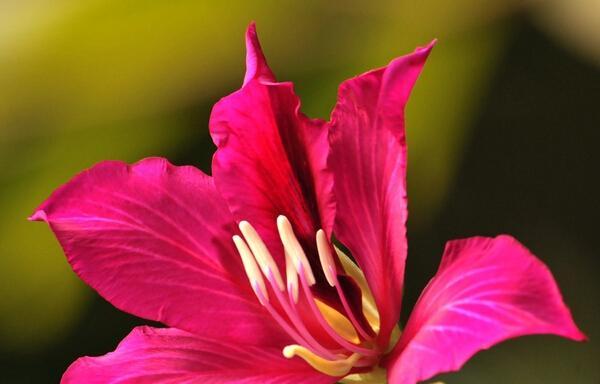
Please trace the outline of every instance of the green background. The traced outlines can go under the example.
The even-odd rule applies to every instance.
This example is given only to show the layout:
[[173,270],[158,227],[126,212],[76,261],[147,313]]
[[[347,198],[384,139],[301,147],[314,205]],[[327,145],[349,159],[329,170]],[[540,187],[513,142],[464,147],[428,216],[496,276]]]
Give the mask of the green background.
[[75,277],[47,226],[26,222],[26,218],[51,191],[79,171],[107,158],[132,162],[147,156],[165,156],[177,164],[194,164],[209,173],[213,147],[207,133],[207,120],[214,101],[240,87],[244,69],[243,30],[254,19],[269,62],[279,79],[293,81],[309,116],[328,118],[340,82],[438,38],[438,42],[417,85],[407,111],[409,156],[409,259],[407,267],[404,320],[423,286],[435,271],[446,239],[510,232],[550,266],[579,325],[591,339],[585,345],[542,335],[510,341],[475,356],[460,373],[442,376],[446,383],[600,383],[600,300],[599,183],[600,99],[599,9],[582,0],[567,4],[554,1],[344,1],[250,1],[8,1],[0,2],[0,369],[1,383],[56,383],[69,363],[81,355],[100,355],[112,350],[133,325],[145,323],[116,310]]

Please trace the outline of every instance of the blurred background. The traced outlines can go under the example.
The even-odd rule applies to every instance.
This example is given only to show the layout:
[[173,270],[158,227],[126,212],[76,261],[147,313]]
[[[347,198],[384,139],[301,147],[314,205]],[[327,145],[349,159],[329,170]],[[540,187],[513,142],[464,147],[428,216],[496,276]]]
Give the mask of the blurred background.
[[25,219],[54,189],[77,172],[107,158],[132,162],[147,156],[165,156],[177,164],[193,164],[208,172],[213,149],[206,125],[214,101],[240,87],[244,70],[243,32],[250,20],[256,20],[265,52],[279,80],[293,80],[309,116],[327,118],[335,102],[337,85],[344,79],[378,66],[437,37],[439,41],[416,87],[407,112],[408,125],[410,218],[405,315],[436,268],[446,239],[476,235],[513,234],[551,267],[578,324],[591,339],[583,345],[553,337],[537,336],[510,341],[477,355],[461,372],[440,377],[447,383],[600,383],[600,202],[600,149],[600,0],[478,1],[474,0],[434,1],[257,1],[86,1],[0,0],[0,309],[0,383],[56,383],[69,363],[81,355],[99,355],[113,350],[121,338],[142,321],[116,310],[75,277],[48,227]]

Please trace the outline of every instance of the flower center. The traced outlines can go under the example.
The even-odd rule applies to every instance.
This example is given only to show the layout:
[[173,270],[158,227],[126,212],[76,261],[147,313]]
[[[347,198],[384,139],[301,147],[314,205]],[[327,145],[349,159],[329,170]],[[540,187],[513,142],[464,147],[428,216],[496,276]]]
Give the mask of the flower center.
[[[372,330],[366,329],[358,320],[338,279],[337,267],[330,244],[324,231],[319,229],[316,234],[316,243],[321,267],[328,284],[336,289],[343,313],[335,309],[313,295],[311,288],[316,282],[313,271],[304,251],[297,238],[288,219],[280,215],[277,219],[277,228],[285,252],[286,280],[285,284],[277,265],[264,242],[251,224],[246,221],[240,222],[239,227],[243,237],[233,236],[234,243],[238,251],[251,286],[259,301],[282,328],[296,343],[285,347],[282,352],[286,358],[300,357],[317,370],[328,375],[339,377],[347,375],[353,367],[372,367],[377,363],[380,353],[375,344],[373,333],[379,332],[379,316],[374,301],[363,274],[353,261],[336,248],[336,255],[346,274],[355,280],[361,291],[363,316],[368,322]],[[315,320],[308,324],[305,311],[311,311],[307,314]],[[302,298],[306,304],[301,311],[298,302]]]

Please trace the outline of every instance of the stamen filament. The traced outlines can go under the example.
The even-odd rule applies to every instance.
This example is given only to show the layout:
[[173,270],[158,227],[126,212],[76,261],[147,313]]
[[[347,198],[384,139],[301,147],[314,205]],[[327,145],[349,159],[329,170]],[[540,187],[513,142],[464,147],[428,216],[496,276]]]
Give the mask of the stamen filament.
[[374,338],[370,334],[366,332],[362,325],[359,323],[354,314],[348,303],[346,296],[341,288],[338,283],[336,286],[336,290],[339,298],[350,321],[354,327],[363,338],[368,340],[372,340]]
[[319,323],[329,336],[341,346],[346,349],[353,352],[371,356],[375,355],[377,353],[370,349],[358,346],[349,342],[343,338],[328,324],[323,315],[316,306],[315,299],[310,290],[304,271],[303,266],[299,265],[300,270],[299,275],[302,288],[308,300],[309,306]]
[[362,293],[362,301],[363,313],[374,331],[378,334],[380,327],[380,320],[378,311],[374,299],[364,275],[357,265],[343,252],[336,247],[335,248],[336,253],[346,273],[356,281],[360,288]]
[[[312,349],[325,357],[334,359],[337,357],[318,342],[310,333],[300,318],[297,312],[292,310],[288,301],[283,297],[282,290],[280,290],[277,282],[278,270],[271,269],[274,262],[271,265],[270,261],[263,262],[264,267],[261,273],[256,262],[260,263],[260,259],[257,255],[252,253],[252,243],[249,244],[250,249],[245,241],[238,236],[234,236],[234,241],[238,250],[243,256],[243,261],[244,265],[248,264],[256,279],[260,281],[264,289],[260,289],[265,295],[267,291],[264,285],[263,273],[269,283],[274,293],[286,316],[292,323],[297,334],[295,337],[300,338]],[[239,225],[243,228],[243,233],[249,234],[248,238],[254,240],[253,235],[256,232],[249,222],[243,222]],[[293,274],[295,277],[297,290],[297,282],[298,278],[297,273],[293,267]],[[285,319],[279,315],[278,321],[288,323]],[[272,311],[278,314],[280,313],[273,308]],[[265,302],[261,301],[264,306],[267,306]],[[254,249],[260,249],[260,247],[255,246]],[[257,295],[260,301],[261,296]],[[272,259],[268,253],[268,258]],[[289,329],[293,329],[288,325]]]
[[[297,311],[293,310],[283,296],[282,292],[278,290],[273,286],[273,290],[277,298],[285,313],[301,336],[306,340],[308,345],[316,352],[328,358],[335,358],[334,354],[320,344],[312,335],[308,330],[300,318]],[[274,282],[267,275],[267,278],[274,286]]]
[[[302,345],[306,345],[308,344],[306,340],[302,338],[302,336],[286,322],[280,314],[273,308],[271,304],[267,301],[264,306],[269,313],[284,330],[294,340],[298,343]],[[260,301],[260,296],[259,299]]]
[[360,323],[358,322],[354,313],[350,307],[347,299],[339,283],[337,276],[335,264],[331,252],[331,246],[324,231],[321,229],[317,231],[316,237],[317,247],[321,264],[327,280],[332,287],[336,287],[336,290],[342,304],[347,315],[355,329],[360,333],[362,337],[368,340],[372,340],[371,334],[367,333]]
[[[270,304],[268,297],[268,292],[263,277],[257,264],[255,258],[245,241],[236,235],[233,238],[234,243],[240,255],[252,288],[261,304],[267,309],[270,314],[283,329],[297,342],[304,345],[307,342],[293,329],[287,323]],[[270,278],[269,280],[273,288],[273,292],[281,294],[279,291]]]
[[[372,296],[362,272],[347,256],[335,249],[345,273],[355,279],[362,292],[363,313],[374,332],[368,328],[369,332],[358,321],[341,284],[337,272],[338,265],[332,250],[332,246],[324,230],[318,230],[316,234],[316,243],[319,259],[325,278],[330,286],[335,288],[344,310],[332,307],[314,296],[311,287],[316,281],[311,265],[288,219],[281,215],[277,219],[277,226],[285,257],[286,282],[284,282],[278,266],[259,234],[247,221],[241,221],[238,226],[243,236],[233,235],[233,241],[239,253],[250,284],[259,301],[276,322],[297,344],[289,345],[284,348],[283,353],[287,358],[298,356],[319,371],[329,375],[338,377],[345,376],[355,367],[369,367],[377,362],[380,352],[373,343],[373,334],[377,332],[379,324],[378,314]],[[316,337],[326,337],[320,330],[307,327],[305,314],[300,315],[300,310],[305,310],[303,300],[301,309],[298,305],[300,292],[302,292],[309,307],[306,315],[316,319],[317,323],[323,330],[338,346],[329,347],[330,340],[324,339],[326,344],[321,343]],[[269,300],[269,294],[275,295],[276,303]],[[287,290],[287,296],[283,293]]]

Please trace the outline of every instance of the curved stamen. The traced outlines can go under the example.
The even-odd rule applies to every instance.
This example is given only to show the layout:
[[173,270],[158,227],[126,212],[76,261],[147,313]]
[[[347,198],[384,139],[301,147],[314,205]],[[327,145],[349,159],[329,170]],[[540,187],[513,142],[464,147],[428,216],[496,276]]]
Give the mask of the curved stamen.
[[326,278],[331,286],[335,288],[346,313],[355,329],[359,332],[364,339],[372,340],[373,338],[362,326],[357,320],[353,310],[351,309],[345,294],[341,288],[337,276],[336,268],[331,253],[331,246],[324,231],[320,228],[316,234],[316,239],[319,256]]
[[[291,328],[279,314],[271,305],[269,301],[268,294],[263,278],[257,265],[254,257],[245,241],[236,235],[233,238],[234,243],[238,251],[241,256],[244,267],[253,289],[259,301],[282,328],[297,342],[303,344],[306,342],[295,330]],[[273,292],[278,292],[275,288]]]
[[246,221],[241,221],[239,224],[239,228],[247,242],[259,265],[265,276],[268,275],[269,271],[273,274],[278,287],[281,291],[285,291],[285,285],[281,276],[279,270],[268,249],[255,229]]
[[329,359],[335,359],[338,357],[336,355],[327,349],[316,340],[308,330],[300,318],[297,310],[291,308],[289,304],[283,297],[281,292],[276,291],[276,296],[279,302],[283,308],[285,313],[292,322],[300,334],[304,337],[307,342],[307,345],[311,347],[310,349],[323,356]]
[[[258,268],[257,263],[262,266],[263,273],[269,282],[275,295],[285,314],[292,323],[298,335],[314,351],[330,359],[336,359],[336,355],[331,352],[319,343],[308,330],[300,318],[297,311],[293,311],[289,303],[283,296],[278,284],[278,277],[281,279],[279,272],[276,268],[276,264],[266,246],[257,245],[252,242],[257,240],[258,235],[252,225],[247,222],[243,221],[240,224],[240,229],[244,235],[249,234],[249,237],[245,237],[246,243],[238,236],[234,236],[234,242],[243,259],[243,263],[248,263],[252,268],[253,273],[257,273],[264,288],[264,282]],[[252,253],[251,249],[259,249],[261,253],[260,259],[257,255]],[[296,277],[297,282],[297,274],[294,269],[293,273]],[[261,290],[266,293],[266,289]],[[282,317],[280,321],[285,321]],[[265,306],[267,304],[260,302]]]
[[296,266],[298,271],[302,288],[308,300],[309,305],[318,322],[331,338],[344,348],[350,351],[364,355],[373,356],[377,354],[376,352],[371,349],[361,347],[349,342],[342,337],[331,327],[317,307],[315,303],[315,299],[311,291],[307,281],[302,263],[298,263]]
[[314,285],[316,282],[315,278],[309,263],[301,246],[293,231],[291,224],[285,216],[281,215],[277,219],[277,225],[279,234],[285,250],[293,260],[300,260],[307,274],[306,278],[310,286]]
[[346,274],[353,278],[360,288],[362,293],[362,302],[363,312],[372,329],[377,333],[379,332],[380,324],[379,314],[372,294],[367,283],[364,275],[360,269],[346,254],[336,247],[334,247],[339,260]]
[[349,373],[352,368],[362,356],[359,354],[355,353],[347,357],[344,356],[340,359],[331,361],[320,357],[311,353],[302,346],[294,345],[284,347],[283,353],[285,357],[290,358],[297,356],[301,357],[313,367],[319,371],[332,376],[337,376],[339,377],[344,376]]
[[[316,283],[315,277],[307,257],[294,232],[291,224],[285,216],[280,215],[277,219],[277,226],[281,242],[285,252],[286,283],[284,283],[277,264],[256,230],[246,221],[241,221],[238,225],[243,237],[233,235],[233,240],[242,260],[245,271],[255,295],[271,316],[297,344],[286,346],[283,351],[286,357],[298,356],[319,371],[334,376],[345,376],[355,367],[368,367],[378,359],[379,351],[372,348],[372,333],[368,333],[358,321],[351,307],[338,278],[336,261],[332,254],[332,247],[324,231],[319,229],[316,234],[316,242],[319,259],[326,280],[336,291],[346,315],[321,301],[314,296],[310,287]],[[298,304],[300,291],[304,294],[310,309],[308,315],[315,317],[320,327],[339,347],[326,347],[313,336],[305,323],[306,318],[300,315]],[[270,301],[269,294],[274,294],[278,305]],[[272,292],[269,291],[264,279],[268,281]],[[363,304],[367,297],[363,291]],[[344,260],[340,259],[345,270]],[[283,295],[287,289],[287,297]],[[363,286],[358,282],[362,291]]]
[[243,265],[251,286],[259,300],[259,301],[263,306],[269,299],[267,289],[255,259],[245,242],[239,236],[235,235],[232,239],[241,257]]
[[296,236],[288,219],[281,214],[277,219],[277,224],[280,236],[285,249],[291,257],[299,276],[303,290],[308,300],[309,306],[320,324],[327,334],[341,346],[351,351],[367,355],[373,355],[376,353],[372,349],[363,348],[349,342],[338,334],[327,322],[324,317],[315,304],[315,299],[309,287],[315,284],[315,278],[307,258]]
[[[273,308],[271,304],[267,300],[266,304],[263,304],[269,313],[284,330],[294,340],[298,343],[304,345],[308,344],[306,340],[302,338],[302,336],[286,322],[280,314]],[[260,296],[259,299],[260,301]]]
[[337,278],[337,273],[335,263],[331,254],[330,245],[327,239],[325,232],[321,229],[319,229],[316,234],[316,241],[318,253],[322,268],[326,278],[330,286],[334,287],[338,283]]

